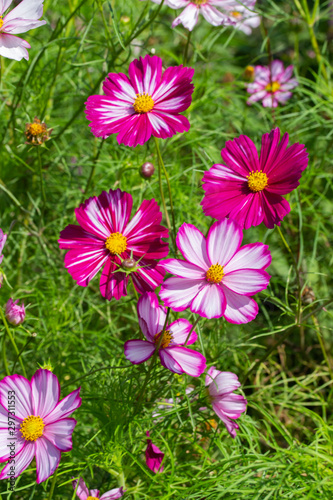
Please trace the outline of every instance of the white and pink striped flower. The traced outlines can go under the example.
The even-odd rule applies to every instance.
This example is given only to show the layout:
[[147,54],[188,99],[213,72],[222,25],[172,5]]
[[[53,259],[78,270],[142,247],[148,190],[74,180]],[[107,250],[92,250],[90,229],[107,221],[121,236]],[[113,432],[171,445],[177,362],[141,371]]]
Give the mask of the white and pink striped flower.
[[189,307],[192,312],[208,318],[216,318],[224,316],[227,321],[238,324],[246,323],[254,319],[258,312],[258,306],[251,296],[265,289],[268,285],[270,277],[265,270],[271,263],[271,256],[267,245],[259,243],[250,244],[240,247],[243,236],[243,231],[237,223],[231,220],[225,219],[220,222],[215,222],[209,230],[207,238],[194,226],[190,224],[183,224],[177,234],[176,243],[185,260],[171,259],[159,262],[165,270],[175,275],[164,282],[161,287],[160,296],[166,305],[176,311],[182,311]]
[[221,0],[220,5],[223,9],[230,17],[234,22],[234,28],[244,32],[247,36],[251,34],[253,28],[257,28],[260,24],[260,16],[254,12],[256,0]]
[[46,24],[46,21],[38,21],[43,14],[43,4],[44,0],[23,0],[12,10],[4,16],[5,12],[11,4],[13,0],[0,0],[0,55],[10,59],[13,59],[19,61],[23,58],[29,61],[29,55],[27,49],[31,48],[29,43],[15,35],[19,33],[23,33]]
[[[125,343],[124,349],[126,358],[134,364],[139,364],[149,359],[155,352],[158,348],[158,354],[162,365],[171,371],[179,374],[186,373],[191,376],[196,377],[200,376],[206,368],[206,360],[204,356],[198,352],[184,346],[188,337],[187,345],[193,344],[197,339],[197,335],[193,330],[191,333],[192,325],[185,319],[179,319],[169,324],[165,325],[166,317],[166,308],[158,304],[158,300],[155,294],[147,292],[139,300],[137,306],[139,325],[146,340],[130,340]],[[160,339],[163,332],[163,340]]]
[[89,491],[83,479],[81,477],[77,486],[78,481],[74,480],[72,483],[74,490],[76,489],[76,493],[77,497],[81,500],[114,500],[118,499],[122,497],[124,493],[123,487],[113,489],[106,492],[100,496],[100,491],[97,489],[93,489]]
[[212,404],[214,410],[217,415],[223,422],[232,438],[236,438],[236,430],[240,428],[237,423],[233,421],[241,416],[241,413],[246,411],[247,400],[242,395],[233,393],[234,390],[238,389],[241,385],[236,374],[229,372],[221,372],[213,366],[208,371],[205,380],[205,384],[208,388],[209,398]]
[[280,104],[285,104],[292,96],[291,90],[298,86],[298,82],[296,78],[292,78],[293,69],[293,65],[289,65],[285,70],[282,61],[276,60],[272,62],[270,66],[255,66],[254,79],[252,83],[247,84],[247,93],[252,94],[246,103],[250,105],[260,100],[261,100],[264,107],[276,107]]
[[[18,375],[6,376],[0,383],[0,462],[8,461],[7,465],[1,470],[0,479],[8,479],[12,470],[16,473],[13,477],[18,477],[28,466],[34,457],[36,457],[37,483],[41,483],[54,473],[59,464],[62,452],[66,452],[72,450],[72,434],[77,421],[72,418],[68,418],[81,404],[81,399],[79,395],[80,388],[74,391],[60,401],[60,386],[56,375],[47,370],[39,369],[34,375],[30,382],[25,377]],[[7,446],[11,441],[12,447]]]
[[155,200],[144,200],[132,219],[130,218],[133,202],[132,196],[128,193],[119,189],[101,193],[98,197],[91,197],[82,204],[74,211],[79,225],[68,225],[60,234],[59,244],[61,249],[70,249],[65,258],[65,266],[72,277],[79,285],[85,287],[96,274],[103,268],[100,283],[101,295],[109,300],[113,297],[117,300],[127,295],[128,275],[121,263],[126,261],[133,265],[131,275],[136,290],[140,293],[155,289],[163,280],[165,272],[156,259],[165,257],[168,253],[168,244],[161,239],[168,236],[168,230],[160,224],[162,219],[162,214]]
[[193,69],[180,66],[167,68],[162,75],[162,59],[157,56],[147,55],[130,63],[129,68],[129,79],[124,73],[109,73],[103,84],[104,95],[94,95],[89,97],[86,103],[86,118],[91,121],[90,126],[93,133],[96,137],[106,138],[112,134],[117,134],[118,143],[133,147],[144,144],[152,136],[163,139],[189,130],[190,126],[188,119],[180,114],[190,106],[194,87],[192,83]]

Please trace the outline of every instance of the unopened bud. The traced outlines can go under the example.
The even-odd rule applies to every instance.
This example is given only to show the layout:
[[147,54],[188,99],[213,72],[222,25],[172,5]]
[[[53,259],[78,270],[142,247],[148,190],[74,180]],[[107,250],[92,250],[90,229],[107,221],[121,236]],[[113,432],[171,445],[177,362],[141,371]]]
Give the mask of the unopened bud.
[[8,322],[14,326],[17,326],[23,323],[25,318],[25,309],[24,304],[20,305],[18,304],[19,300],[13,301],[11,297],[7,302],[6,306],[5,315]]
[[129,259],[125,259],[122,263],[122,267],[127,270],[130,270],[136,267],[137,263],[133,258],[127,258]]
[[155,168],[152,162],[144,162],[140,169],[140,174],[145,178],[149,178],[154,174]]

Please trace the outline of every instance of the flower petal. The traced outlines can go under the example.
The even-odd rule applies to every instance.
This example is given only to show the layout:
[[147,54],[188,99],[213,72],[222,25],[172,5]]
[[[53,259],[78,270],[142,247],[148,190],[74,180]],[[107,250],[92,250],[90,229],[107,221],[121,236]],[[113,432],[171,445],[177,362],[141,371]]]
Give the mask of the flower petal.
[[259,309],[257,304],[254,300],[249,297],[244,295],[240,295],[230,290],[226,287],[222,287],[224,292],[226,300],[226,308],[224,312],[224,316],[227,321],[231,323],[238,324],[242,324],[247,323],[251,321],[256,318]]
[[209,392],[210,396],[214,397],[221,396],[228,393],[232,392],[237,389],[241,386],[241,384],[238,379],[237,375],[231,372],[218,372],[216,376],[214,370],[211,374],[206,376],[206,385],[209,385]]
[[164,307],[159,305],[158,300],[155,294],[151,292],[147,292],[142,295],[138,301],[137,306],[137,311],[140,323],[140,319],[144,320],[143,328],[141,328],[147,340],[153,341],[154,336],[162,330],[165,322],[166,315],[166,311]]
[[54,473],[58,466],[60,461],[61,453],[52,443],[43,437],[40,438],[35,441],[36,451],[36,456],[37,484],[39,484],[44,481]]
[[121,488],[115,488],[103,494],[100,498],[100,500],[114,500],[118,499],[122,497],[124,493],[124,491],[123,487],[119,487]]
[[226,304],[225,296],[223,291],[221,287],[217,284],[209,284],[203,287],[193,300],[191,304],[191,311],[198,314],[203,317],[212,318],[218,318],[223,316],[225,310]]
[[18,5],[5,16],[5,20],[10,20],[23,19],[30,20],[38,20],[43,14],[43,4],[44,0],[22,0]]
[[189,375],[194,377],[198,377],[202,374],[206,367],[206,360],[204,356],[200,353],[194,350],[181,346],[176,346],[170,347],[164,349],[160,349],[159,354],[161,361],[162,365],[173,372],[178,374],[185,373]]
[[72,418],[65,418],[49,424],[44,427],[43,437],[50,441],[55,447],[64,452],[72,450],[72,434],[77,422]]
[[221,408],[218,404],[214,403],[213,404],[213,409],[216,414],[222,421],[231,437],[234,438],[236,437],[236,432],[239,428],[238,424],[235,422],[231,420],[226,416]]
[[[76,496],[81,500],[87,500],[87,499],[89,495],[89,491],[83,479],[81,477],[79,480],[79,484],[76,490]],[[74,490],[75,490],[78,480],[73,480],[72,483]]]
[[259,164],[258,153],[255,145],[250,138],[242,134],[241,136],[231,141],[227,141],[224,148],[222,149],[221,154],[224,163],[240,176],[248,176],[250,172],[259,170]]
[[173,22],[172,24],[172,28],[176,27],[177,26],[181,23],[184,27],[190,31],[192,31],[198,20],[199,8],[199,7],[192,3],[191,2]]
[[174,114],[163,111],[156,110],[152,110],[147,116],[148,116],[149,121],[152,128],[152,132],[155,137],[164,139],[172,136],[179,133],[187,132],[190,128],[190,123],[186,117],[182,115],[178,114]]
[[[182,318],[175,321],[168,326],[168,330],[172,333],[174,343],[180,345],[184,344],[192,328],[192,326],[188,320]],[[193,344],[197,339],[197,335],[195,331],[192,331],[187,343],[187,345]]]
[[177,259],[169,259],[159,262],[165,270],[170,273],[183,278],[187,278],[197,280],[204,280],[206,277],[206,271],[196,265],[189,262]]
[[124,272],[118,271],[120,265],[120,261],[118,257],[115,257],[113,262],[111,257],[106,263],[102,272],[100,280],[100,289],[101,295],[105,298],[110,301],[114,297],[117,301],[122,297],[127,295],[127,287],[128,279]]
[[262,192],[263,198],[265,202],[263,205],[263,221],[265,225],[269,228],[274,228],[274,224],[280,225],[283,218],[289,213],[291,209],[289,203],[280,195],[272,193],[267,190]]
[[24,58],[24,59],[29,60],[29,55],[27,49],[31,48],[30,44],[23,39],[13,35],[2,33],[0,33],[0,56],[15,60],[20,61]]
[[203,281],[179,278],[175,276],[174,278],[170,278],[164,281],[161,288],[159,294],[166,306],[170,307],[176,311],[182,311],[191,305],[192,301],[197,294],[202,288],[205,284]]
[[214,26],[227,25],[231,25],[235,24],[233,20],[232,20],[226,15],[214,7],[206,3],[207,4],[202,4],[200,7],[200,12],[206,20],[208,22],[212,25]]
[[203,234],[193,225],[184,223],[180,228],[177,234],[176,240],[177,246],[185,259],[195,265],[201,268],[206,272],[210,266],[210,262],[207,254],[206,245],[206,240]]
[[59,401],[60,395],[60,385],[57,377],[51,371],[44,369],[38,369],[31,379],[32,401],[33,412],[34,415],[38,415],[43,419],[55,408]]
[[82,401],[79,395],[81,387],[73,391],[59,402],[51,413],[50,413],[43,419],[45,424],[45,425],[53,423],[59,420],[70,416],[77,408],[81,406]]
[[[35,442],[26,441],[24,446],[22,450],[15,458],[15,470],[14,468],[15,475],[12,477],[18,477],[29,465],[34,457],[35,453]],[[0,479],[8,479],[11,468],[14,465],[11,463],[7,463],[5,467],[2,470],[0,474]]]
[[131,84],[134,89],[136,94],[146,93],[151,96],[154,92],[156,88],[159,84],[161,80],[162,68],[162,59],[157,56],[146,55],[144,58],[137,59],[131,62],[129,66],[129,73]]
[[210,229],[207,238],[207,249],[209,258],[212,265],[217,264],[224,266],[226,266],[236,253],[241,245],[243,234],[240,226],[232,220],[225,219],[219,222],[215,222]]
[[22,420],[28,416],[33,415],[32,402],[31,388],[30,383],[26,378],[20,375],[5,376],[0,382],[0,402],[4,408],[8,411],[8,397],[11,393],[15,395],[15,416]]
[[240,270],[233,271],[227,274],[223,278],[223,288],[226,287],[235,292],[242,295],[247,295],[251,296],[267,288],[269,282],[270,276],[266,271],[255,269],[242,269]]
[[269,250],[269,246],[261,243],[252,243],[254,244],[249,244],[242,247],[236,252],[232,258],[224,268],[225,275],[226,274],[233,271],[239,269],[247,268],[254,269],[266,269],[271,263],[271,254]]
[[155,346],[152,342],[141,340],[130,340],[124,343],[124,352],[125,356],[131,363],[135,364],[139,364],[144,362],[150,358],[153,354],[155,350]]

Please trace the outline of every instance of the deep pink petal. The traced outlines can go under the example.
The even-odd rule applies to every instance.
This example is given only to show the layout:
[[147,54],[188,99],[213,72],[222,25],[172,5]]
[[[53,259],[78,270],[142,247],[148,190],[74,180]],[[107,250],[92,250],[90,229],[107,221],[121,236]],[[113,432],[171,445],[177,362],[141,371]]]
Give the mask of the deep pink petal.
[[79,286],[87,286],[100,270],[110,259],[110,254],[108,250],[104,248],[100,249],[95,249],[95,248],[86,250],[79,247],[79,250],[69,250],[65,256],[64,263],[65,267],[68,271],[72,278],[76,281]]
[[38,369],[36,373],[33,376],[31,380],[32,400],[33,414],[39,416],[44,419],[55,407],[58,404],[60,396],[60,386],[57,376],[50,371],[43,369]]
[[202,288],[192,301],[191,306],[191,311],[198,314],[203,317],[212,318],[218,318],[223,316],[226,305],[226,302],[223,290],[218,284],[208,284]]
[[131,62],[129,66],[129,70],[130,82],[134,89],[136,94],[146,93],[151,96],[152,96],[156,88],[160,84],[162,71],[162,59],[157,56],[146,55],[144,58],[137,59]]
[[282,220],[290,211],[290,206],[287,200],[286,200],[280,195],[268,192],[268,190],[265,190],[262,192],[265,203],[263,205],[264,214],[263,215],[263,221],[265,225],[269,228],[274,228],[274,225],[280,225]]
[[103,83],[103,90],[105,94],[117,103],[119,102],[133,106],[134,102],[136,98],[136,93],[131,83],[126,75],[122,73],[109,73]]
[[241,136],[231,141],[227,141],[225,146],[220,153],[225,164],[241,176],[247,176],[250,172],[259,170],[259,164],[258,153],[255,145],[250,138],[242,134]]
[[43,482],[54,473],[58,466],[60,461],[61,453],[52,443],[43,437],[40,438],[35,441],[36,449],[36,456],[37,484]]
[[117,270],[122,268],[120,268],[120,261],[118,257],[114,257],[114,260],[109,259],[106,263],[101,275],[100,282],[100,289],[101,295],[109,301],[114,297],[117,301],[122,297],[127,295],[127,286],[128,280],[124,272]]
[[125,343],[124,348],[124,352],[125,356],[131,363],[135,364],[139,364],[144,362],[150,358],[153,354],[155,350],[155,344],[151,342],[142,340],[130,340]]
[[[179,346],[174,346],[159,350],[159,355],[161,359],[161,363],[166,367],[172,371],[176,373],[186,373],[191,376],[198,377],[202,374],[206,367],[206,360],[204,356],[200,353],[194,350],[185,347]],[[180,371],[178,371],[180,366]],[[172,359],[174,362],[173,364]]]
[[152,261],[141,259],[139,266],[140,266],[138,271],[133,273],[132,274],[134,285],[137,291],[141,294],[147,291],[151,291],[156,289],[163,281],[165,274],[163,267],[156,261]]
[[148,114],[149,122],[151,126],[152,133],[155,137],[164,139],[172,136],[179,133],[187,132],[190,128],[190,123],[186,117],[182,115],[178,114],[173,114],[158,110],[152,110],[152,112]]

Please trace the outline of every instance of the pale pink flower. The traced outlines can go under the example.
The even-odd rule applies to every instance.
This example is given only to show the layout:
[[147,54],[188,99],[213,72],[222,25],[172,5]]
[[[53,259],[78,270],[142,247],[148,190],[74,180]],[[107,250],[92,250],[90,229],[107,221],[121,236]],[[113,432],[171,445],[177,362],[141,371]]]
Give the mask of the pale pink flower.
[[[100,496],[100,491],[97,489],[93,489],[89,491],[83,479],[80,478],[78,486],[76,492],[77,497],[81,500],[114,500],[118,499],[122,497],[125,491],[124,491],[123,487],[113,489],[106,492]],[[72,483],[74,490],[75,490],[78,481],[74,480]]]
[[[150,470],[151,470],[155,473],[164,471],[164,467],[162,464],[163,459],[165,455],[155,444],[153,444],[152,440],[147,438],[147,447],[145,451],[146,460],[146,464]],[[148,438],[150,437],[150,433],[147,430],[146,434]]]
[[139,300],[137,304],[137,309],[140,328],[146,340],[129,340],[124,344],[125,357],[134,364],[139,364],[149,359],[154,353],[160,344],[158,354],[162,365],[171,371],[179,374],[186,373],[191,376],[196,377],[200,376],[206,368],[206,360],[204,356],[198,352],[184,346],[187,338],[189,335],[187,345],[193,344],[197,339],[197,335],[193,330],[191,333],[192,325],[185,319],[179,319],[166,326],[162,341],[160,341],[161,333],[165,324],[166,316],[166,309],[158,304],[158,299],[154,293],[148,292],[143,295]]
[[252,32],[252,28],[257,28],[260,24],[260,16],[253,11],[254,7],[255,9],[256,0],[222,0],[219,2],[221,8],[229,15],[231,20],[233,20],[235,24],[232,26],[236,29],[243,31],[245,34],[250,35]]
[[241,395],[232,392],[241,386],[237,376],[231,372],[221,372],[213,366],[208,370],[205,381],[205,384],[208,388],[209,397],[212,403],[213,409],[217,415],[224,423],[231,437],[236,438],[236,430],[240,427],[233,420],[238,419],[242,413],[246,411],[247,400]]
[[146,55],[145,57],[132,61],[129,66],[129,78],[123,73],[109,73],[103,84],[104,95],[91,95],[86,102],[86,115],[94,136],[106,138],[112,134],[117,134],[118,143],[133,147],[144,144],[152,136],[164,139],[179,133],[187,132],[190,128],[190,124],[187,118],[180,114],[190,106],[194,87],[192,80],[194,69],[181,66],[168,67],[162,75],[162,59],[157,56]]
[[243,135],[227,142],[221,152],[223,163],[213,165],[203,176],[203,187],[205,195],[201,203],[205,214],[219,220],[229,217],[246,229],[258,225],[263,222],[268,228],[273,228],[275,224],[280,225],[282,220],[290,211],[290,206],[288,202],[283,196],[296,189],[303,172],[308,163],[308,156],[304,145],[297,143],[288,146],[289,136],[286,132],[280,140],[280,131],[277,127],[269,133],[263,134],[261,150],[259,155],[256,146],[249,137]]
[[72,450],[72,434],[77,421],[72,418],[67,418],[82,404],[79,396],[80,388],[72,392],[59,402],[60,394],[60,386],[56,375],[47,370],[39,369],[33,376],[30,383],[25,377],[18,375],[6,376],[0,383],[0,462],[8,462],[1,472],[0,479],[8,479],[14,469],[14,477],[18,477],[29,465],[32,460],[36,457],[37,483],[43,482],[54,473],[59,464],[62,452],[66,452]]
[[210,228],[207,238],[194,226],[190,224],[183,224],[178,232],[176,240],[177,246],[185,260],[169,259],[160,262],[164,269],[176,276],[167,279],[161,286],[160,296],[166,305],[176,311],[182,311],[189,307],[192,312],[208,318],[216,318],[224,316],[227,321],[238,324],[246,323],[254,319],[258,312],[258,306],[251,296],[265,289],[268,285],[270,277],[265,270],[271,263],[271,255],[267,245],[260,243],[253,243],[241,247],[243,232],[239,225],[231,220],[225,219],[220,222],[215,222]]
[[31,48],[28,42],[14,35],[19,33],[23,33],[46,24],[46,21],[38,21],[43,14],[43,4],[44,0],[22,0],[18,6],[5,15],[4,14],[11,4],[13,0],[0,0],[0,55],[10,59],[20,61],[22,58],[29,59],[29,55],[27,49]]
[[291,90],[299,85],[296,78],[292,78],[293,69],[293,65],[288,66],[285,70],[282,62],[278,60],[274,60],[270,66],[255,66],[254,81],[251,83],[247,84],[247,92],[253,95],[247,100],[247,104],[251,104],[257,101],[262,100],[263,107],[277,107],[279,103],[284,104],[287,100],[291,98],[292,94]]
[[5,316],[8,322],[14,326],[17,326],[23,323],[26,315],[25,310],[24,304],[20,305],[18,304],[19,300],[13,301],[11,297],[7,302],[5,312]]

